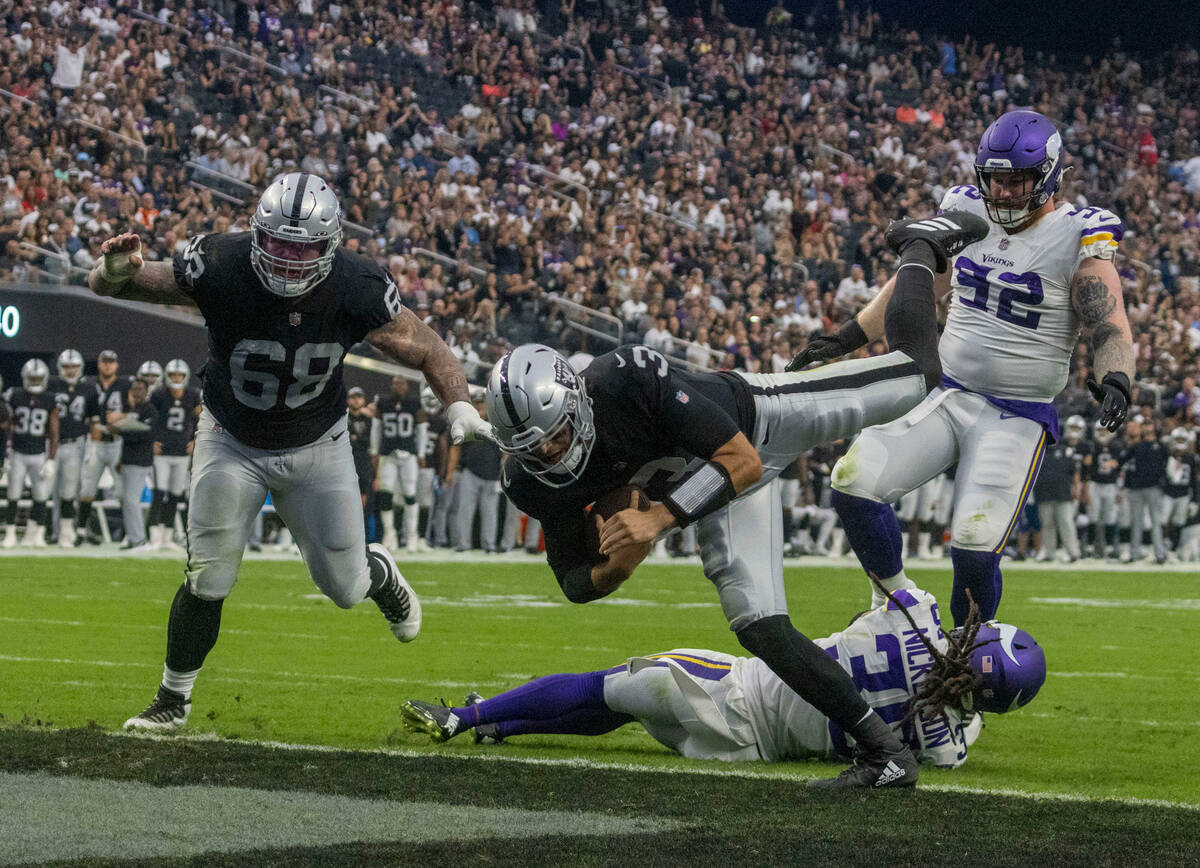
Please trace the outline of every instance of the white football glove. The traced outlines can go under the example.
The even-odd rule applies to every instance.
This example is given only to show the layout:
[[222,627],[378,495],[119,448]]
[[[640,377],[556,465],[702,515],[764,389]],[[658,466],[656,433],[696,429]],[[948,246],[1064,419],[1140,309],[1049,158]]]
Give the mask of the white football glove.
[[455,401],[446,408],[446,416],[449,423],[449,433],[452,444],[457,445],[469,440],[487,440],[495,442],[492,426],[480,416],[478,412],[471,403],[464,401]]
[[56,473],[56,460],[48,457],[43,463],[39,471],[39,478],[43,481],[52,484]]

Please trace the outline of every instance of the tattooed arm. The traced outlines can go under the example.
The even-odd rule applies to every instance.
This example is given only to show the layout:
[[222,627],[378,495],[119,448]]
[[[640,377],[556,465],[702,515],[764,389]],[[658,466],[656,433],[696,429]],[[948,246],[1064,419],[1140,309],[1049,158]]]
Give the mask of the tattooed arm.
[[127,233],[105,241],[101,248],[102,259],[88,274],[88,287],[96,294],[120,299],[170,305],[194,306],[194,301],[176,281],[172,261],[145,262],[141,254],[140,239],[136,234]]
[[1077,269],[1070,286],[1072,304],[1080,320],[1084,337],[1091,341],[1093,352],[1093,368],[1096,379],[1101,380],[1110,373],[1122,373],[1131,382],[1134,375],[1134,364],[1131,331],[1127,318],[1119,276],[1112,262],[1092,257],[1084,260]]
[[460,364],[444,341],[427,325],[406,308],[391,321],[369,333],[365,339],[386,355],[401,364],[421,370],[438,399],[446,406],[459,401],[470,402],[467,380]]

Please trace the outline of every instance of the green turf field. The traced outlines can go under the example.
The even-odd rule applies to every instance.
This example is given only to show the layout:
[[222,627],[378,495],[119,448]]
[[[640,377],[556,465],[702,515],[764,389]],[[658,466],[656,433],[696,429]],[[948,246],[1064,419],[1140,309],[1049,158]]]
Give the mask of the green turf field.
[[[481,749],[466,737],[437,748],[401,729],[397,708],[407,698],[460,700],[473,687],[487,695],[554,671],[583,671],[617,664],[628,656],[688,645],[740,653],[699,567],[644,565],[619,596],[580,607],[564,602],[546,566],[499,561],[401,564],[426,606],[423,633],[409,646],[395,642],[373,605],[342,612],[320,596],[297,562],[248,562],[224,612],[221,637],[196,686],[188,740],[156,741],[109,734],[150,700],[161,673],[167,610],[182,573],[170,560],[0,558],[0,804],[45,802],[48,810],[72,812],[71,804],[135,804],[139,795],[77,789],[116,780],[172,787],[149,791],[165,813],[178,795],[181,817],[200,818],[206,830],[191,847],[160,852],[162,833],[105,809],[67,845],[59,832],[0,808],[0,862],[82,857],[124,859],[223,853],[228,862],[333,862],[486,859],[500,863],[717,863],[759,852],[754,861],[772,865],[807,858],[819,864],[912,864],[975,854],[994,864],[1089,863],[1200,864],[1200,671],[1193,667],[1200,624],[1200,577],[1186,572],[1104,572],[1007,569],[1001,616],[1033,633],[1045,648],[1051,675],[1034,704],[1003,718],[992,716],[962,770],[922,770],[922,792],[815,798],[797,782],[836,773],[840,766],[816,763],[734,767],[679,759],[634,726],[594,739],[532,736]],[[789,568],[788,587],[794,622],[811,636],[834,632],[867,603],[866,582],[854,568]],[[324,833],[315,818],[342,810],[377,824],[356,832]],[[227,837],[213,837],[205,812],[235,797],[253,804],[230,812]],[[913,570],[911,576],[948,603],[949,570]],[[272,835],[237,829],[258,810]],[[197,810],[195,784],[211,787],[211,806]],[[300,823],[294,834],[281,830],[277,812]]]

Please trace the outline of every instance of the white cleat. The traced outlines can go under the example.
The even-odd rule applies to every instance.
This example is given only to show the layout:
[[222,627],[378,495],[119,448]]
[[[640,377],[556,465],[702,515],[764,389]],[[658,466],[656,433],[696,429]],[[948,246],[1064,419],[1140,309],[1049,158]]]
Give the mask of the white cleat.
[[161,733],[172,732],[185,726],[190,711],[191,701],[180,694],[160,685],[152,703],[139,714],[126,720],[123,729]]
[[73,520],[63,520],[60,525],[59,538],[58,543],[59,547],[66,549],[73,549],[75,545],[76,532],[73,524]]
[[415,639],[420,632],[422,617],[422,609],[420,601],[415,592],[402,575],[394,559],[385,547],[378,543],[370,543],[368,547],[369,552],[373,553],[384,561],[388,574],[383,585],[370,595],[385,617],[394,636],[402,642],[409,642]]
[[34,548],[42,549],[47,548],[45,536],[45,528],[40,524],[26,530],[26,538],[29,540],[28,545]]
[[11,525],[7,527],[2,546],[6,549],[11,549],[17,547],[17,539],[15,526]]

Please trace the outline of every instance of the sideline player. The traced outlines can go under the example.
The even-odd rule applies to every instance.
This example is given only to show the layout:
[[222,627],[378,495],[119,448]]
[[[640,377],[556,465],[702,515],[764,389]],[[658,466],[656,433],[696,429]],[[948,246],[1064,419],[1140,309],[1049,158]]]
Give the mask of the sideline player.
[[391,550],[398,549],[394,510],[398,501],[403,512],[404,534],[408,553],[427,551],[429,547],[418,533],[419,518],[418,485],[421,471],[426,467],[423,457],[428,426],[422,409],[419,384],[399,375],[392,379],[390,394],[375,396],[373,402],[375,415],[379,421],[377,451],[379,458],[379,468],[376,487],[383,533],[383,544]]
[[[406,701],[401,710],[406,726],[443,742],[474,727],[477,743],[534,733],[599,735],[636,719],[654,739],[688,758],[775,762],[812,757],[849,757],[850,743],[842,730],[793,692],[761,660],[696,649],[677,649],[628,660],[624,665],[588,673],[545,676],[485,701],[473,693],[463,707],[449,708],[419,701]],[[983,723],[979,713],[966,725],[969,710],[1002,713],[1027,704],[1037,694],[1046,676],[1044,652],[1031,636],[1008,624],[971,622],[957,635],[944,635],[935,598],[924,590],[901,590],[857,618],[844,630],[815,642],[852,677],[864,700],[893,726],[921,763],[950,768],[961,766]]]
[[119,470],[121,447],[120,437],[111,433],[106,427],[105,420],[109,412],[119,413],[125,410],[125,394],[132,377],[118,377],[119,360],[117,352],[105,349],[98,355],[96,376],[83,379],[88,400],[87,412],[91,422],[91,437],[90,452],[86,455],[82,474],[75,540],[76,546],[85,542],[98,543],[100,538],[89,533],[88,524],[103,471],[108,468],[114,481],[114,488],[118,487],[120,477]]
[[75,544],[76,499],[79,495],[90,425],[88,418],[88,393],[86,385],[82,381],[83,357],[76,349],[64,349],[59,355],[56,362],[57,377],[51,378],[48,389],[54,396],[57,405],[59,422],[59,441],[54,495],[58,503],[59,518],[58,531],[58,545],[64,548],[73,548]]
[[[955,293],[939,348],[944,374],[940,386],[903,418],[864,431],[834,469],[834,502],[850,543],[865,570],[894,590],[911,584],[903,572],[901,532],[890,504],[957,462],[951,535],[954,588],[949,605],[956,624],[966,619],[968,588],[986,620],[994,617],[1001,595],[1000,557],[1032,485],[1046,445],[1059,437],[1054,398],[1066,385],[1071,354],[1081,329],[1091,341],[1099,382],[1088,385],[1101,406],[1100,421],[1113,432],[1125,421],[1134,369],[1131,336],[1119,279],[1112,260],[1124,230],[1118,216],[1099,207],[1054,206],[1063,165],[1061,136],[1051,121],[1033,111],[1006,112],[985,130],[974,163],[979,186],[961,185],[947,191],[940,207],[988,217],[988,236],[964,247],[936,283],[939,296],[953,289]],[[855,350],[852,340],[838,351]]]
[[190,368],[185,360],[177,358],[167,362],[162,385],[150,393],[150,401],[157,413],[157,427],[153,449],[154,503],[151,510],[150,545],[155,549],[183,550],[174,540],[175,518],[186,489],[197,421],[202,409],[200,390],[190,384]]
[[23,541],[26,546],[45,547],[45,522],[56,469],[56,456],[59,438],[59,423],[57,403],[53,393],[48,392],[49,368],[41,359],[31,358],[21,368],[22,386],[9,388],[4,394],[4,399],[12,413],[12,450],[8,480],[8,497],[0,521],[5,527],[3,548],[13,548],[17,545],[15,522],[18,503],[26,481],[30,484],[32,504]]
[[97,294],[153,303],[195,305],[205,317],[209,337],[202,410],[193,456],[185,580],[171,605],[163,680],[151,705],[125,722],[127,727],[165,731],[184,725],[191,707],[190,693],[203,661],[216,642],[223,602],[233,588],[253,521],[270,493],[281,519],[287,524],[315,583],[338,607],[349,608],[369,596],[383,612],[395,637],[407,642],[417,637],[421,607],[385,548],[366,546],[359,493],[348,439],[342,364],[344,352],[364,338],[395,361],[421,370],[444,404],[456,439],[489,435],[490,429],[468,401],[467,380],[446,344],[403,305],[392,277],[372,260],[341,248],[341,209],[332,188],[315,174],[294,172],[276,177],[259,199],[249,232],[196,236],[170,261],[144,262],[137,234],[124,234],[103,242],[103,259],[89,274],[89,285]]
[[[917,404],[940,378],[932,276],[956,250],[986,233],[986,223],[973,215],[949,215],[937,224],[906,221],[888,227],[888,244],[902,256],[897,275],[859,315],[860,329],[886,333],[893,352],[876,358],[849,361],[814,372],[774,374],[689,373],[673,368],[661,354],[644,346],[625,347],[599,357],[579,376],[559,353],[540,345],[520,346],[497,361],[487,386],[488,412],[502,450],[508,454],[501,485],[514,505],[542,522],[549,563],[569,600],[582,603],[610,594],[631,575],[659,534],[696,523],[705,574],[717,588],[725,616],[742,646],[764,661],[790,688],[853,735],[858,745],[853,767],[827,784],[838,788],[915,785],[917,766],[910,752],[860,697],[849,677],[789,621],[782,573],[783,537],[778,475],[810,447],[848,436],[865,426],[895,418]],[[589,503],[623,485],[640,485],[656,504],[644,513],[631,508],[614,514],[599,530],[599,558],[585,543]]]

